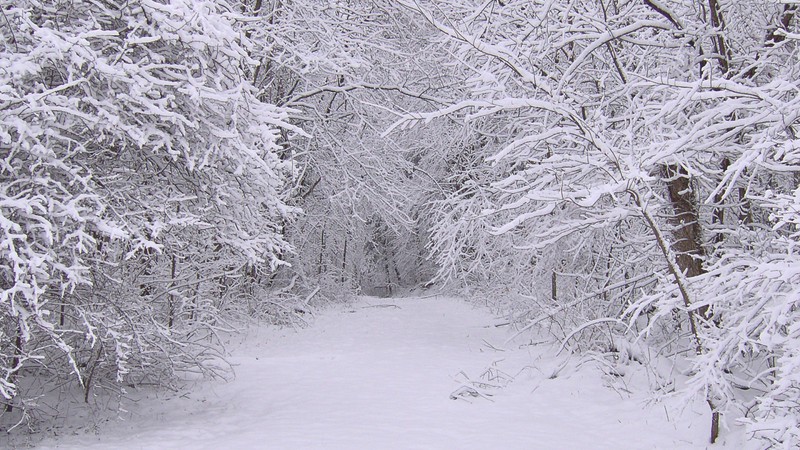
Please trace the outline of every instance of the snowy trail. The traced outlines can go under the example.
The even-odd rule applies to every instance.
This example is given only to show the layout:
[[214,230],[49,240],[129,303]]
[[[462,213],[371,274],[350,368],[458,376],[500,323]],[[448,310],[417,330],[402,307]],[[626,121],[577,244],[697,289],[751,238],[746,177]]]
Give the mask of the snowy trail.
[[[686,408],[676,424],[668,422],[663,405],[647,406],[640,397],[626,398],[604,385],[597,371],[589,368],[563,373],[555,379],[547,378],[556,363],[545,348],[527,345],[521,350],[498,352],[485,344],[500,345],[509,335],[508,327],[493,327],[499,321],[488,312],[457,300],[436,297],[424,299],[365,299],[349,307],[322,313],[311,327],[299,331],[271,329],[252,334],[231,359],[236,366],[236,379],[229,383],[204,383],[189,396],[135,406],[140,413],[127,422],[108,424],[96,435],[72,436],[44,443],[40,448],[81,449],[594,449],[705,449],[707,417]],[[502,389],[488,389],[492,400],[472,397],[454,400],[449,396],[463,384],[463,373],[475,381],[492,364],[515,379]]]

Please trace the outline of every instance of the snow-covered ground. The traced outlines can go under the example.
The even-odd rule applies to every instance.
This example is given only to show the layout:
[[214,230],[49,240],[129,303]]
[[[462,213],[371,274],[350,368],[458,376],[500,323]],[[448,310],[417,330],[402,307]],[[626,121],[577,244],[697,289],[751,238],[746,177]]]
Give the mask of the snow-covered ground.
[[272,328],[253,331],[230,359],[236,366],[236,379],[227,383],[203,382],[185,395],[145,400],[128,407],[134,413],[127,421],[105,423],[94,434],[71,435],[44,441],[38,448],[79,449],[617,449],[654,449],[741,448],[742,437],[723,430],[722,443],[707,445],[708,414],[700,401],[696,405],[652,404],[644,392],[624,392],[624,379],[610,382],[591,364],[569,363],[554,379],[550,377],[563,361],[552,356],[553,347],[526,339],[498,350],[513,331],[488,311],[454,299],[431,297],[399,299],[364,298],[355,304],[322,312],[310,327],[301,330]]

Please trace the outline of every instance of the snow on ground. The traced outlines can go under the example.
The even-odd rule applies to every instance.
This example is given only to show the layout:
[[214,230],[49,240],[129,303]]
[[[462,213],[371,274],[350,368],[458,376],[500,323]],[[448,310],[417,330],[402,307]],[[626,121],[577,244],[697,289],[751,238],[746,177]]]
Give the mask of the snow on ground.
[[[513,345],[513,350],[497,351],[512,332],[486,310],[455,299],[432,297],[400,299],[365,298],[353,305],[325,311],[307,329],[262,329],[249,335],[247,342],[234,351],[231,360],[236,366],[236,379],[228,383],[201,382],[188,394],[165,400],[149,399],[134,405],[136,413],[129,420],[101,425],[96,433],[52,438],[39,445],[43,449],[525,449],[665,449],[740,448],[730,435],[714,446],[706,444],[709,418],[701,403],[680,409],[646,402],[646,394],[631,394],[605,386],[600,372],[589,364],[568,366],[554,379],[549,378],[559,363],[549,345]],[[486,382],[472,385],[469,380]]]

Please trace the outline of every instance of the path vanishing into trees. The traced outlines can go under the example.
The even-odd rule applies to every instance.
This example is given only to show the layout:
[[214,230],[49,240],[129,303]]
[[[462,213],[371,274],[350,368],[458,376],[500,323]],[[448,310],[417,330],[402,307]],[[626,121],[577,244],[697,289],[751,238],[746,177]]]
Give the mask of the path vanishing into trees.
[[[273,328],[254,330],[232,353],[237,377],[228,383],[204,382],[168,399],[148,399],[129,406],[130,419],[100,426],[95,433],[69,436],[46,442],[41,448],[124,449],[371,449],[591,449],[706,448],[708,418],[701,403],[675,412],[671,405],[648,404],[631,383],[629,394],[622,385],[608,385],[593,364],[580,364],[576,357],[551,378],[565,360],[554,358],[551,345],[527,338],[504,345],[514,331],[483,307],[477,307],[460,300],[433,296],[425,298],[361,299],[357,303],[320,312],[305,329]],[[725,441],[712,448],[726,448]]]

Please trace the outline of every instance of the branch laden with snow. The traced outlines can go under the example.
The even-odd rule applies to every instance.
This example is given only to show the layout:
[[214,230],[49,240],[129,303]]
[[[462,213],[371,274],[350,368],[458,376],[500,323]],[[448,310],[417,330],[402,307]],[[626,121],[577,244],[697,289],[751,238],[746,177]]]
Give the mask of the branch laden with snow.
[[220,296],[247,266],[274,271],[290,248],[282,236],[282,225],[298,212],[284,203],[294,168],[283,156],[287,137],[304,133],[288,122],[292,111],[261,102],[248,78],[257,63],[249,56],[252,43],[245,35],[246,18],[233,13],[226,2],[181,0],[124,2],[40,2],[32,0],[0,3],[4,16],[0,62],[0,183],[2,286],[0,317],[0,391],[10,413],[22,397],[20,380],[28,379],[35,367],[44,367],[60,376],[74,376],[88,393],[96,364],[113,371],[118,382],[163,376],[202,363],[204,350],[189,350],[201,329],[214,324],[222,302],[208,297],[215,289]]

